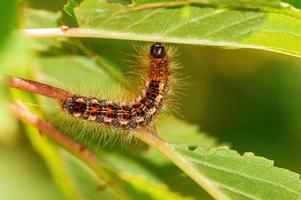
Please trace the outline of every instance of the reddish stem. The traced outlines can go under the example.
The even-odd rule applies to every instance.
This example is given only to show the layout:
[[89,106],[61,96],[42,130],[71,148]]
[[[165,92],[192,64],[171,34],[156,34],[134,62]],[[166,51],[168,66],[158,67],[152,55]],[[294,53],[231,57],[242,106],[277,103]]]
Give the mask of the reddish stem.
[[15,88],[32,92],[45,96],[56,99],[60,101],[64,100],[67,96],[68,97],[72,95],[68,92],[64,90],[54,87],[41,83],[34,81],[21,78],[14,77],[10,77],[6,79],[9,86]]
[[88,162],[88,163],[95,162],[96,155],[81,145],[75,142],[71,139],[62,133],[58,130],[54,128],[51,124],[40,119],[32,113],[25,107],[22,105],[12,105],[11,108],[14,113],[22,120],[34,126],[40,130],[41,132],[45,134],[51,139],[62,146],[70,152],[78,157],[82,160]]

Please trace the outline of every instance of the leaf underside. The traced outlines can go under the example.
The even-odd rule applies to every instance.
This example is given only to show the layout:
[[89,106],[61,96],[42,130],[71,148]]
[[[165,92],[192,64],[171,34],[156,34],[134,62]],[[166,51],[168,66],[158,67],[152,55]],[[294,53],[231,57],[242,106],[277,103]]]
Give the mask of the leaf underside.
[[236,48],[251,48],[268,50],[296,56],[301,56],[301,16],[299,10],[295,10],[282,8],[267,8],[263,10],[243,8],[239,9],[221,8],[197,4],[193,4],[185,6],[164,7],[135,10],[135,7],[127,7],[119,4],[109,3],[102,0],[85,0],[79,7],[75,8],[75,14],[80,28],[89,30],[85,37],[94,37],[133,40],[152,41],[175,43],[206,45],[220,46]]
[[301,199],[301,181],[298,174],[279,168],[273,166],[273,162],[262,157],[255,156],[251,153],[247,153],[241,156],[236,152],[225,147],[221,147],[207,151],[201,148],[198,148],[192,151],[185,145],[173,145],[172,147],[177,154],[197,171],[205,177],[211,183],[215,184],[219,191],[224,194],[230,199],[243,200],[241,199],[256,200],[263,199],[267,200],[284,199],[286,200]]

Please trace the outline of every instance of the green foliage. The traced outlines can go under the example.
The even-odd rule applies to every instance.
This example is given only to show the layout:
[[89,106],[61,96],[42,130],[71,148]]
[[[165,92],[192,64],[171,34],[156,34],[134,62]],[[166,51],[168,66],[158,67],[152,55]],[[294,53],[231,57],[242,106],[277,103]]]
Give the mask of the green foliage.
[[211,182],[218,189],[216,190],[230,199],[271,199],[269,200],[278,199],[299,199],[301,194],[300,186],[301,182],[299,175],[284,169],[277,168],[273,166],[273,162],[264,158],[255,156],[251,153],[247,153],[241,156],[236,152],[222,147],[208,151],[201,148],[198,148],[192,151],[185,145],[173,145],[174,150],[196,170],[205,176],[208,182]]
[[1,49],[3,45],[5,40],[6,40],[13,28],[15,24],[15,20],[17,15],[17,2],[16,0],[12,0],[10,1],[1,1],[0,4],[0,10],[1,14],[0,23],[1,30],[0,35],[0,49]]
[[65,4],[63,8],[64,10],[67,14],[75,19],[74,8],[78,6],[79,4],[79,0],[68,0],[66,4]]
[[263,49],[297,56],[301,56],[300,31],[300,26],[301,20],[299,11],[294,11],[290,9],[277,9],[267,8],[262,11],[247,9],[242,11],[240,10],[225,9],[195,5],[170,8],[161,8],[134,10],[121,5],[108,3],[102,0],[85,0],[79,7],[74,10],[80,27],[89,29],[89,33],[85,36],[90,37],[100,37],[133,40],[158,41],[175,43],[194,44],[234,47]]
[[[11,46],[6,48],[0,65],[5,73],[27,77],[71,90],[86,95],[96,94],[110,98],[120,95],[119,89],[125,89],[123,85],[128,77],[123,75],[124,68],[119,62],[120,53],[116,53],[116,49],[132,54],[127,42],[101,40],[105,38],[124,40],[159,41],[164,42],[218,46],[234,48],[250,48],[267,50],[300,57],[301,49],[300,27],[301,23],[300,4],[296,1],[287,1],[291,6],[285,9],[283,2],[276,0],[261,0],[239,1],[225,0],[195,1],[186,5],[174,1],[140,0],[129,2],[116,1],[117,3],[100,0],[86,0],[81,3],[76,0],[70,0],[62,7],[68,15],[77,21],[80,30],[90,30],[83,36],[100,38],[96,40],[86,40],[58,38],[28,39],[16,32],[8,41]],[[166,143],[153,136],[142,139],[151,146],[135,146],[124,144],[119,144],[101,149],[98,144],[104,142],[102,136],[103,130],[87,128],[77,121],[70,129],[70,119],[62,123],[62,119],[50,121],[71,138],[95,151],[100,164],[97,169],[89,168],[89,164],[80,160],[46,138],[41,136],[35,128],[24,125],[19,128],[27,134],[31,144],[44,160],[55,182],[67,199],[171,199],[261,199],[265,200],[284,199],[301,199],[300,180],[299,175],[288,170],[275,167],[273,161],[248,153],[241,155],[227,147],[219,147],[218,139],[201,132],[198,124],[192,124],[173,116],[167,115],[157,120],[158,134]],[[23,8],[25,18],[21,23],[27,28],[45,28],[56,27],[64,20],[60,13],[42,10]],[[32,110],[39,116],[46,118],[53,109],[57,111],[53,101],[43,98],[38,98],[23,92],[12,90],[1,93],[2,98],[23,101],[41,106]],[[8,116],[8,110],[1,109],[0,117],[12,123],[9,127],[17,126],[15,119]],[[109,173],[110,181],[106,183],[96,175]],[[200,51],[189,52],[189,60],[200,55]],[[8,37],[8,31],[0,34],[0,40]],[[161,7],[151,8],[152,4],[162,2]],[[141,5],[137,11],[135,5]],[[172,2],[178,5],[172,7]],[[5,157],[4,162],[10,162]],[[200,64],[196,69],[201,70]],[[0,136],[0,143],[4,143]],[[0,196],[4,193],[0,189]],[[0,166],[0,175],[3,170]],[[135,133],[140,139],[139,133]]]
[[301,2],[297,0],[286,0],[284,1],[292,5],[297,8],[301,8]]

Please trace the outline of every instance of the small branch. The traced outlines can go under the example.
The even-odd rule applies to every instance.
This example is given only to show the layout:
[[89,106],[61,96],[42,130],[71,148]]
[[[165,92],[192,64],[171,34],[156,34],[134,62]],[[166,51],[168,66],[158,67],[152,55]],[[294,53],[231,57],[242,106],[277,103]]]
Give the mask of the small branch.
[[68,92],[64,90],[54,87],[44,84],[30,80],[14,77],[8,77],[6,81],[9,86],[15,88],[23,90],[32,92],[55,99],[61,101],[65,99],[67,99],[65,98],[72,95]]
[[89,165],[93,165],[93,167],[96,163],[96,156],[95,154],[91,152],[83,146],[75,142],[65,135],[58,130],[54,128],[51,124],[44,121],[40,119],[32,113],[23,105],[19,102],[18,105],[13,105],[12,104],[11,109],[17,116],[19,118],[23,121],[38,128],[41,132],[46,134],[49,138],[65,148],[68,151],[86,163],[89,163]]

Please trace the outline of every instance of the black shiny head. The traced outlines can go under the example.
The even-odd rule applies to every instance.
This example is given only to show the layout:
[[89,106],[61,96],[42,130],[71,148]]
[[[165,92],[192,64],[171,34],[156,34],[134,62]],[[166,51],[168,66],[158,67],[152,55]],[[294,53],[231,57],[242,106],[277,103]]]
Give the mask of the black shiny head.
[[75,116],[79,116],[85,113],[87,106],[83,99],[84,98],[74,97],[70,97],[65,100],[62,105],[63,110],[67,113]]
[[157,43],[153,44],[150,48],[150,53],[153,58],[161,58],[165,56],[165,47],[160,43]]

